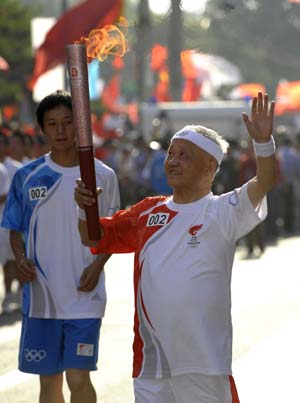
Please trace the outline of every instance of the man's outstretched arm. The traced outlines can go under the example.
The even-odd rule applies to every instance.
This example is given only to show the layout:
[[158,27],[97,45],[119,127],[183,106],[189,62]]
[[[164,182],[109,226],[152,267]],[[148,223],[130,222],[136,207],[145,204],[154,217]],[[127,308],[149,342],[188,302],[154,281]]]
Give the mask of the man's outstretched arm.
[[276,170],[275,147],[274,140],[272,135],[274,115],[275,103],[273,100],[269,106],[269,99],[267,94],[258,93],[258,96],[253,98],[250,119],[244,112],[243,119],[248,131],[250,137],[252,138],[257,162],[257,171],[256,176],[249,181],[248,186],[248,194],[253,207],[255,208],[259,205],[263,198],[272,188],[276,182]]

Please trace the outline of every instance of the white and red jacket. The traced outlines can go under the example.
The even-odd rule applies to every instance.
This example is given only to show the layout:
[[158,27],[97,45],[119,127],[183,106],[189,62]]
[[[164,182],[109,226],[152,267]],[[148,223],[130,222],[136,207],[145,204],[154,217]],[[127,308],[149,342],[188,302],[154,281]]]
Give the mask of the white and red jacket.
[[119,211],[113,217],[100,219],[104,232],[104,236],[99,243],[97,248],[92,249],[92,253],[124,253],[135,252],[134,272],[135,306],[134,341],[133,346],[134,354],[133,377],[158,378],[166,377],[187,373],[197,373],[214,375],[223,374],[231,374],[232,349],[231,298],[230,288],[232,268],[236,241],[250,231],[267,215],[266,199],[256,211],[249,200],[246,184],[241,188],[217,197],[211,193],[197,201],[187,204],[175,204],[172,197],[149,197],[125,211]]

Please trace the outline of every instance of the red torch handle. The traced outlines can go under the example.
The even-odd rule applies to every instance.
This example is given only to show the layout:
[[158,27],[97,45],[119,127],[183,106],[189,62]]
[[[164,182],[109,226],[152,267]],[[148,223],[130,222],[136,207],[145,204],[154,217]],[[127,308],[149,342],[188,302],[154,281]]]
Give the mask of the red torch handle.
[[96,202],[91,206],[86,207],[87,227],[90,240],[99,240],[101,236],[100,231],[98,209],[98,205],[96,193],[96,179],[94,161],[90,106],[88,80],[87,62],[86,53],[86,48],[84,44],[67,45],[67,52],[70,86],[72,98],[73,117],[76,130],[76,137],[81,177],[87,188],[93,192]]
[[89,237],[90,240],[100,240],[100,230],[98,218],[98,207],[96,191],[96,179],[95,174],[94,159],[93,148],[87,149],[81,149],[78,146],[78,150],[79,162],[80,166],[81,178],[85,184],[87,188],[93,191],[94,197],[97,201],[92,205],[85,208],[87,221],[87,225]]

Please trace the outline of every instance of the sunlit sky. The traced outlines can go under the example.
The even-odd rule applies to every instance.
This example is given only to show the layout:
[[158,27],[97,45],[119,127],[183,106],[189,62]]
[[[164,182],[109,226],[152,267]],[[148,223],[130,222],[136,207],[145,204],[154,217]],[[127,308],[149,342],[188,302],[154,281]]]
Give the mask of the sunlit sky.
[[[190,12],[202,12],[206,2],[206,0],[182,0],[182,4],[183,10],[189,11]],[[152,11],[158,14],[164,14],[169,10],[170,4],[170,0],[147,0],[149,1],[149,5]]]

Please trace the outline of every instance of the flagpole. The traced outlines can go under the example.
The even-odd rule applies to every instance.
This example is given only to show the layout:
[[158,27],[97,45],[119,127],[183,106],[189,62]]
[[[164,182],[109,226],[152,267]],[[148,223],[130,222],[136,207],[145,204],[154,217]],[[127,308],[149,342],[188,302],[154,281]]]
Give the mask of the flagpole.
[[62,0],[62,1],[61,5],[62,4],[61,10],[62,8],[62,13],[64,13],[67,9],[68,3],[67,5],[68,1],[66,0]]
[[[69,89],[69,84],[67,70],[68,70],[67,63],[68,62],[65,62],[63,68],[63,87],[65,90]],[[62,15],[67,11],[68,5],[68,0],[61,0],[61,11]]]

